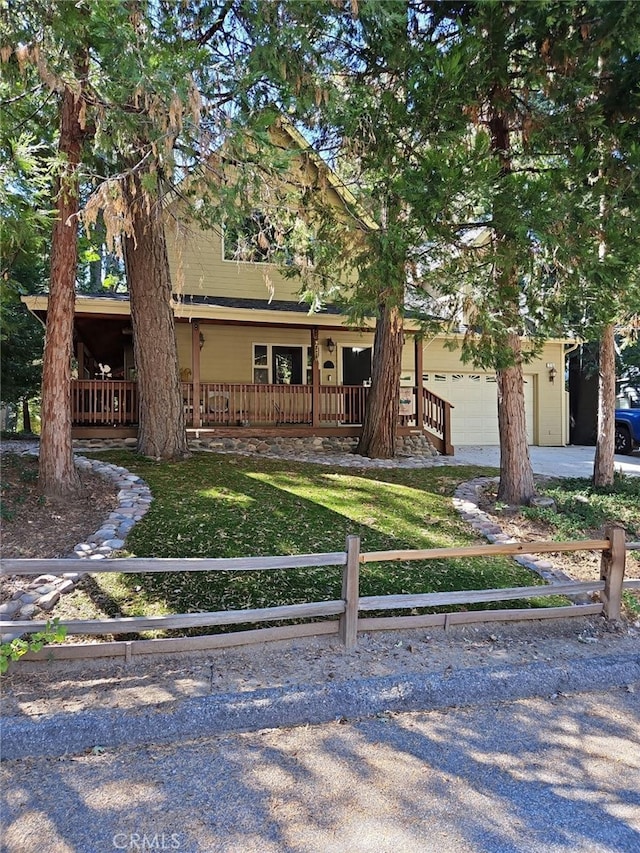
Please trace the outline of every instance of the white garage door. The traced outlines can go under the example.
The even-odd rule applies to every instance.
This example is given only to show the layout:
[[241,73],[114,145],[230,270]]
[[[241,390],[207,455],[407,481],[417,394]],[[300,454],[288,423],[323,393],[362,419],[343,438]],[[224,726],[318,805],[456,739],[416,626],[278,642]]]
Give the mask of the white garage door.
[[[470,374],[454,373],[430,373],[424,375],[424,385],[439,396],[450,402],[455,408],[452,413],[452,442],[455,446],[484,444],[491,445],[499,444],[497,412],[497,382],[494,374],[478,373]],[[532,376],[525,374],[525,399],[527,422],[527,437],[529,445],[533,443],[534,401]]]

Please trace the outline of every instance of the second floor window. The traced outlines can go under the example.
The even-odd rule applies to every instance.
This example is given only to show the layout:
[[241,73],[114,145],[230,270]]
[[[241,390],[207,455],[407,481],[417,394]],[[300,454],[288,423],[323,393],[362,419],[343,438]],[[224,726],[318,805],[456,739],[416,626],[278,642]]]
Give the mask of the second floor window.
[[225,260],[258,263],[281,262],[284,249],[285,236],[282,230],[278,229],[267,215],[260,211],[255,211],[238,222],[228,223],[224,230],[224,239],[223,256]]

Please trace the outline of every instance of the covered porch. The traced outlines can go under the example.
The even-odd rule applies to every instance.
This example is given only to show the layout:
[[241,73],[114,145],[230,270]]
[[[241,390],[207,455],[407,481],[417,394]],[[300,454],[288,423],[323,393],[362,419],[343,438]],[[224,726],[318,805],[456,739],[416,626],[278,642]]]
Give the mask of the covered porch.
[[[177,349],[186,429],[203,435],[267,436],[302,436],[315,435],[358,436],[362,427],[371,378],[373,350],[373,323],[356,329],[346,326],[338,309],[329,305],[323,313],[310,315],[307,306],[294,302],[186,296],[174,299]],[[139,418],[138,390],[128,295],[77,295],[74,323],[74,348],[77,376],[72,382],[71,405],[74,438],[136,437]],[[424,345],[417,332],[407,328],[403,350],[399,394],[399,435],[425,434],[441,454],[452,455],[451,404],[424,386]],[[25,297],[29,309],[44,321],[47,309],[47,296]]]
[[[201,434],[246,436],[253,435],[359,435],[364,416],[369,388],[363,385],[306,385],[210,382],[181,382],[186,427]],[[138,421],[138,395],[137,382],[130,380],[93,379],[72,381],[71,402],[74,438],[136,436]],[[438,451],[446,455],[454,454],[451,439],[451,405],[425,388],[403,387],[401,391],[398,431],[402,435],[418,431],[426,433]]]

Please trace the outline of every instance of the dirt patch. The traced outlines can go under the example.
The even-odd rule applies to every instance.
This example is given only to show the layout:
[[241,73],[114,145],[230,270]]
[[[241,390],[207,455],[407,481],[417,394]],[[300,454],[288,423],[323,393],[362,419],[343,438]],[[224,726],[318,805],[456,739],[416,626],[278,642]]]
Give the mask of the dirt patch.
[[[118,487],[111,481],[87,471],[80,472],[81,492],[77,497],[63,501],[46,499],[40,495],[38,485],[38,459],[34,456],[3,452],[2,459],[1,504],[2,512],[2,541],[1,554],[3,558],[56,558],[70,555],[77,544],[85,541],[100,528],[111,511],[116,507]],[[19,582],[13,578],[0,578],[0,602],[11,597]]]
[[[497,484],[491,482],[486,489],[478,496],[478,506],[506,534],[521,542],[547,541],[558,537],[553,527],[543,521],[526,516],[515,507],[504,507],[496,501]],[[543,556],[576,581],[588,581],[600,578],[601,552],[578,551],[576,552],[552,552]],[[627,576],[638,577],[639,559],[632,553],[628,554],[629,568],[634,571],[627,571]],[[604,530],[600,528],[584,531],[583,539],[604,539]],[[551,478],[536,477],[536,482],[540,490],[544,492],[544,486]]]
[[356,649],[348,651],[333,637],[306,638],[204,652],[187,652],[165,656],[139,656],[126,665],[122,659],[98,659],[90,661],[21,662],[3,677],[2,713],[6,716],[34,716],[91,709],[116,708],[129,711],[188,698],[256,690],[271,687],[342,682],[357,678],[420,673],[450,672],[489,666],[514,666],[535,662],[559,663],[563,661],[639,651],[640,630],[628,625],[610,625],[601,617],[580,618],[471,626],[455,626],[446,632],[441,629],[364,633],[359,635]]

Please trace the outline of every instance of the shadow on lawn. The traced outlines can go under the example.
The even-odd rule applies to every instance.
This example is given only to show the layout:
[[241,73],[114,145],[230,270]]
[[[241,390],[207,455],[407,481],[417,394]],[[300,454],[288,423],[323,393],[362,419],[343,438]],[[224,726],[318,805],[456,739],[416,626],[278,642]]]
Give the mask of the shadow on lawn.
[[[451,507],[450,497],[459,482],[487,471],[473,467],[417,469],[348,469],[261,458],[200,454],[183,463],[157,463],[137,457],[116,458],[147,481],[155,498],[148,513],[130,534],[126,545],[137,556],[162,557],[230,557],[342,551],[348,533],[361,536],[363,551],[448,547],[476,541]],[[123,584],[147,600],[149,616],[159,606],[174,612],[242,609],[341,598],[342,572],[340,566],[286,571],[142,574],[121,576]],[[367,564],[362,567],[360,588],[362,596],[524,585],[532,584],[532,574],[508,559],[461,559]],[[126,614],[126,603],[117,602]]]

